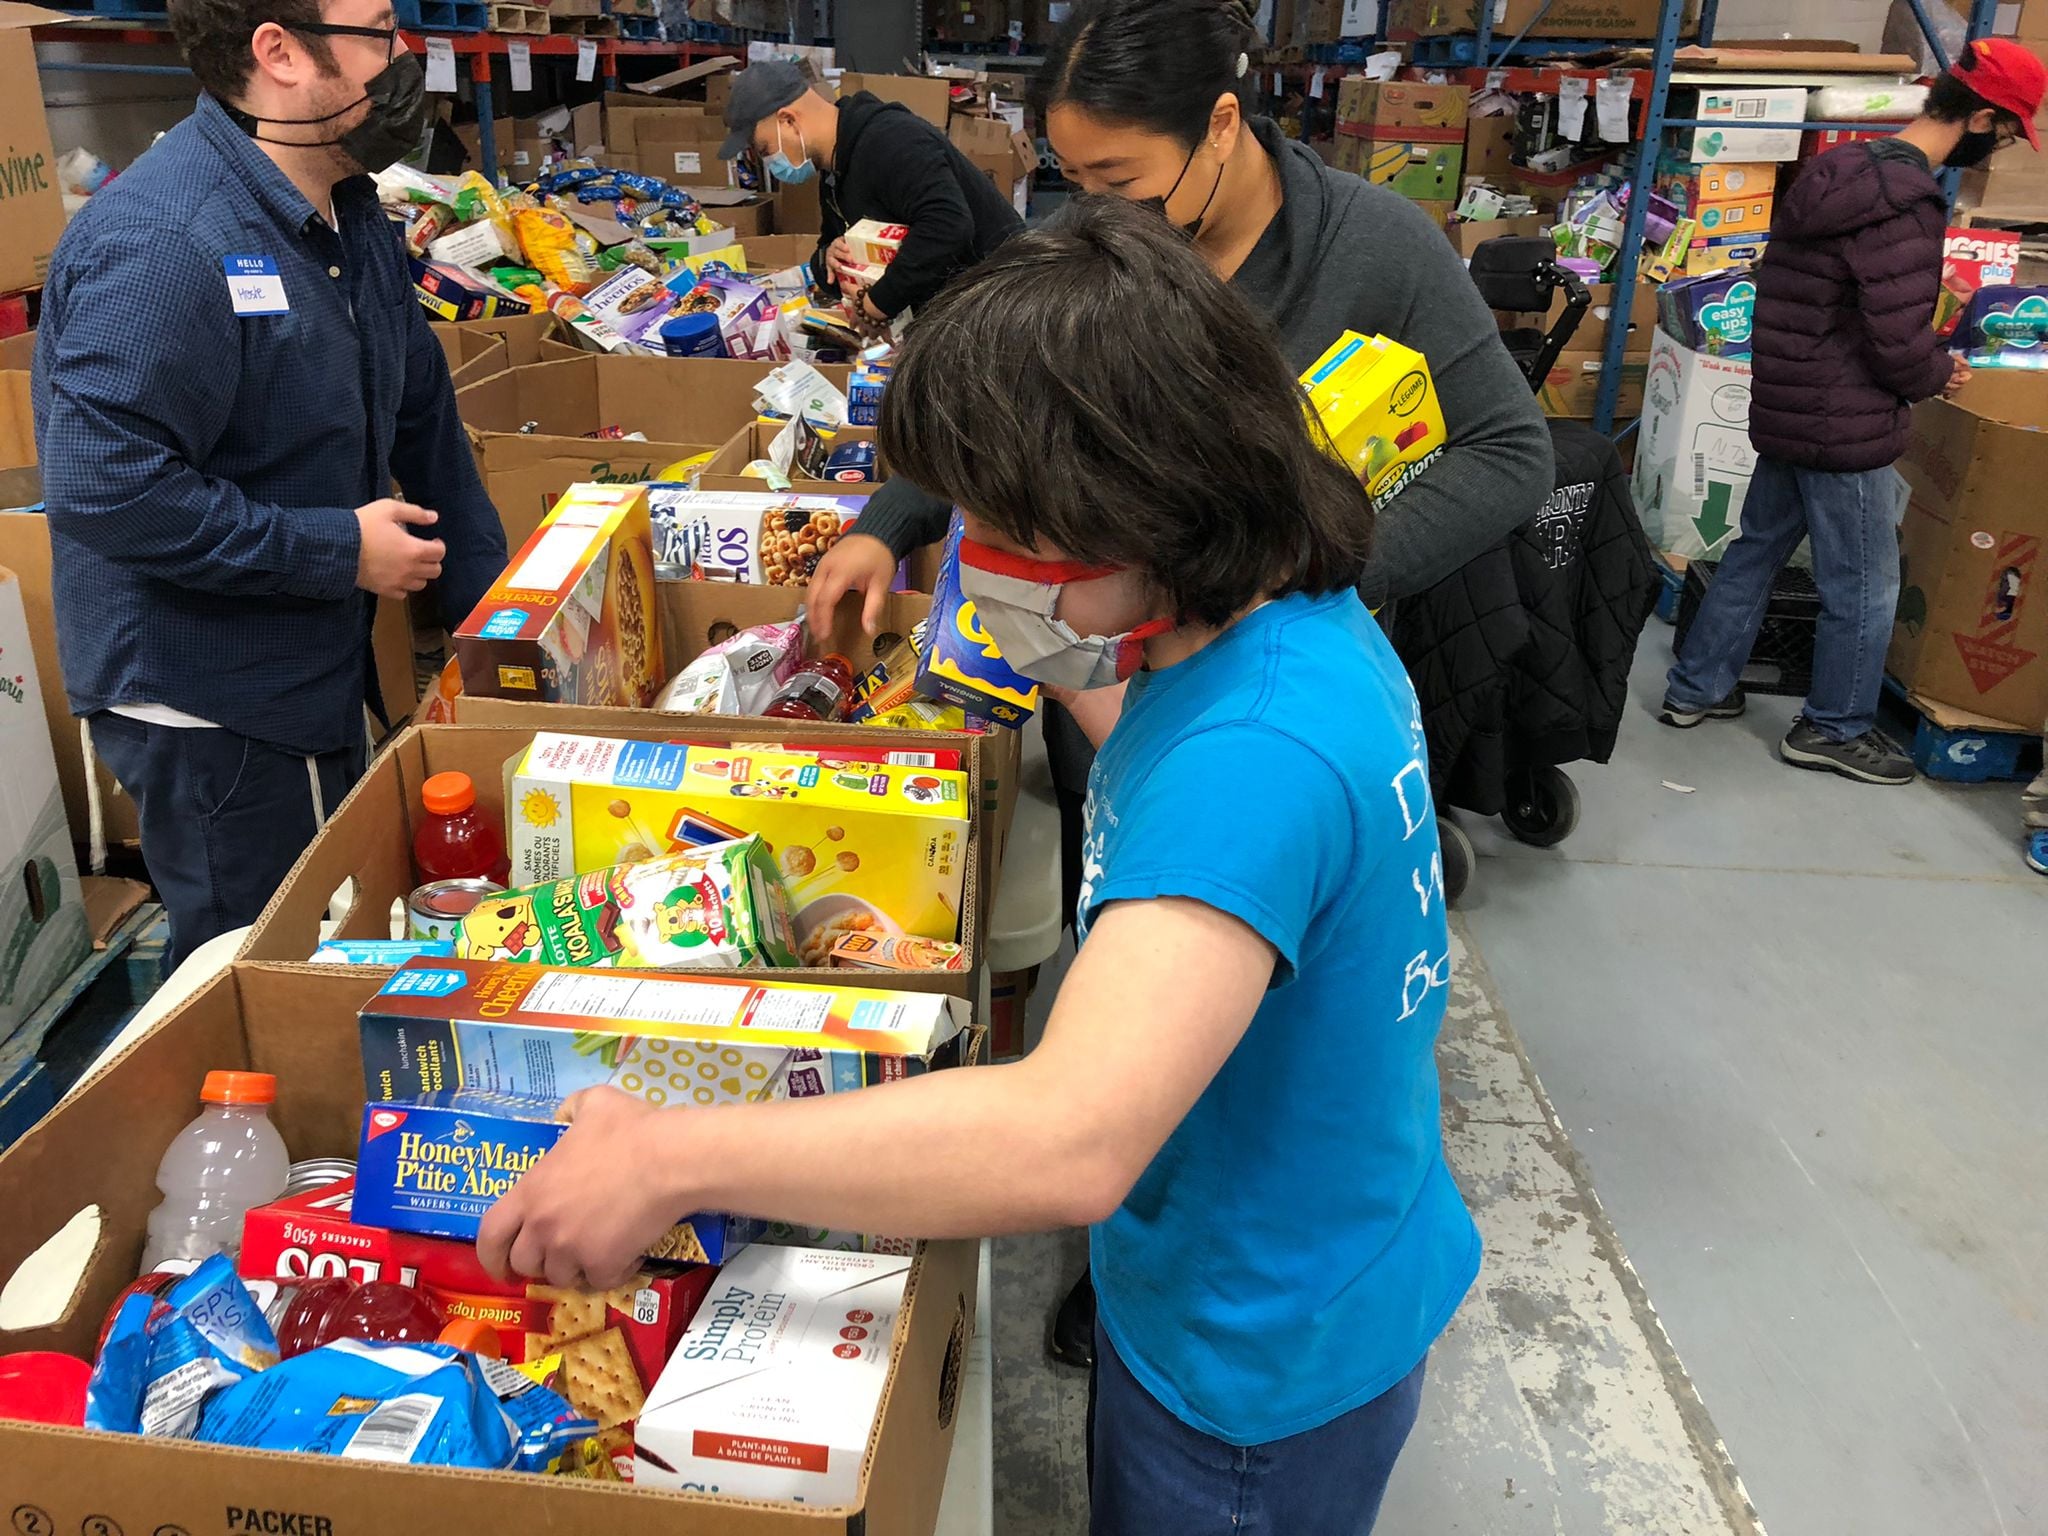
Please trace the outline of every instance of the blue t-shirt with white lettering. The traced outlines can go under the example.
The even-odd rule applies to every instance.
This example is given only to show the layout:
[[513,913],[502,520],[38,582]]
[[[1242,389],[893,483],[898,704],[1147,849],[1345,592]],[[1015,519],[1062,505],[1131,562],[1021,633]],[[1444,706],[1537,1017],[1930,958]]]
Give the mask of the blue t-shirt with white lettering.
[[1090,1233],[1101,1322],[1125,1364],[1162,1405],[1191,1427],[1236,1445],[1260,1444],[1315,1428],[1377,1396],[1409,1374],[1442,1330],[1478,1271],[1480,1241],[1443,1158],[1433,1043],[1446,1007],[1450,962],[1438,847],[1417,699],[1388,642],[1353,592],[1290,597],[1260,606],[1183,663],[1133,678],[1122,715],[1091,770],[1079,930],[1109,902],[1184,896],[1240,918],[1279,954],[1269,990],[1242,1040],[1115,1213]]

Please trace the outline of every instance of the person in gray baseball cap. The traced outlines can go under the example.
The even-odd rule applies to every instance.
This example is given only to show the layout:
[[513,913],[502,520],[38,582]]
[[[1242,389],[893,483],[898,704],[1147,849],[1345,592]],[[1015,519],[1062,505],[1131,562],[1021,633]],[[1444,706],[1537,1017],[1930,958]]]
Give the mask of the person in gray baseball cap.
[[[766,60],[735,75],[724,114],[728,134],[719,153],[727,160],[752,152],[770,176],[781,183],[800,184],[822,173],[820,202],[823,229],[810,271],[821,285],[853,292],[868,321],[880,323],[916,309],[1023,226],[1007,197],[940,130],[902,105],[860,90],[836,102],[823,95],[794,63]],[[855,265],[843,235],[851,225],[867,219],[903,226],[907,232],[886,274],[865,285],[847,270]]]

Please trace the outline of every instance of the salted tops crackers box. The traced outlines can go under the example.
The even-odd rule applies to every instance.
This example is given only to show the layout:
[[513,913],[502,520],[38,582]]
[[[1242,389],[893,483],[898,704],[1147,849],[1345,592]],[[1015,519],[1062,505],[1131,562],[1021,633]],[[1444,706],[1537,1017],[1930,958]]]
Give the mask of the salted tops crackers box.
[[[960,589],[959,550],[964,531],[956,514],[942,554],[914,684],[919,694],[958,707],[971,717],[1016,729],[1038,707],[1038,686],[1005,662],[994,640],[981,625],[973,603]],[[947,938],[952,935],[932,933],[925,936]]]
[[655,593],[650,521],[646,493],[640,486],[572,485],[454,636],[464,692],[470,695],[626,707],[649,707],[666,678]]
[[1447,437],[1441,403],[1423,355],[1387,338],[1346,331],[1301,378],[1311,405],[1339,456],[1359,475],[1377,509],[1401,491],[1443,451]]
[[815,755],[736,744],[715,746],[644,742],[541,732],[516,769],[507,803],[513,881],[526,886],[756,832],[763,839],[788,897],[800,964],[822,966],[839,936],[859,930],[957,940],[968,843],[968,775],[964,772],[882,760],[821,762]]
[[589,1086],[612,1086],[655,1105],[747,1102],[839,1092],[958,1064],[967,1057],[968,1004],[956,998],[862,987],[816,986],[711,973],[689,975],[581,970],[459,960],[413,962],[395,972],[358,1014],[367,1101],[388,1104],[461,1088],[557,1102]]
[[852,1504],[883,1391],[912,1261],[908,1256],[793,1248],[751,1247],[721,1272],[643,1407],[636,1431],[635,1484],[830,1507]]

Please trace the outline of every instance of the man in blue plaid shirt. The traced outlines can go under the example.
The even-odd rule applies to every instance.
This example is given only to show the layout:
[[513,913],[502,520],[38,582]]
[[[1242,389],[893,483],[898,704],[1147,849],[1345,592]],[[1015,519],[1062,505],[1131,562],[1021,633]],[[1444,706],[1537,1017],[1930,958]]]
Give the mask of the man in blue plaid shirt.
[[169,0],[170,23],[203,90],[195,112],[89,203],[65,234],[52,262],[34,367],[35,416],[52,535],[57,632],[72,710],[89,719],[91,742],[138,804],[144,859],[171,917],[173,958],[253,918],[365,764],[365,703],[381,711],[368,652],[373,607],[436,585],[442,622],[453,628],[506,565],[505,539],[458,424],[446,360],[413,296],[402,245],[367,176],[418,145],[430,118],[418,61],[400,44],[389,0]]

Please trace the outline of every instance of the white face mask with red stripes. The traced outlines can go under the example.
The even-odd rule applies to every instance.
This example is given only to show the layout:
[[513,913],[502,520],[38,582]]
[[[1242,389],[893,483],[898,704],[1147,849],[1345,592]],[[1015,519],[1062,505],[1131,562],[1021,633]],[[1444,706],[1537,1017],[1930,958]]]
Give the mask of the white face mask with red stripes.
[[1056,615],[1064,586],[1121,575],[1122,567],[1040,560],[1013,554],[964,538],[959,543],[959,585],[1007,663],[1020,674],[1043,685],[1080,690],[1108,687],[1128,679],[1142,664],[1144,643],[1175,628],[1173,620],[1155,619],[1116,635],[1082,636]]

